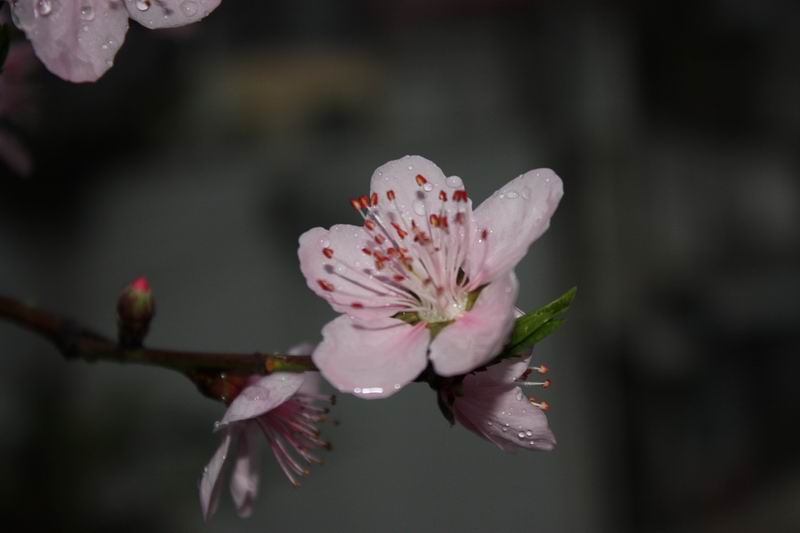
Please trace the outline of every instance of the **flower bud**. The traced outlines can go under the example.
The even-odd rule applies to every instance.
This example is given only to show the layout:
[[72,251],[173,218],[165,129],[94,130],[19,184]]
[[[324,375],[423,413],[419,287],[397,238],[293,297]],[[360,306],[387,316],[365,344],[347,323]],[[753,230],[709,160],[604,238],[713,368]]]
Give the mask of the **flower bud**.
[[133,348],[140,347],[148,331],[150,322],[155,313],[155,302],[149,284],[143,276],[135,280],[122,291],[117,304],[118,328],[118,337],[120,345]]

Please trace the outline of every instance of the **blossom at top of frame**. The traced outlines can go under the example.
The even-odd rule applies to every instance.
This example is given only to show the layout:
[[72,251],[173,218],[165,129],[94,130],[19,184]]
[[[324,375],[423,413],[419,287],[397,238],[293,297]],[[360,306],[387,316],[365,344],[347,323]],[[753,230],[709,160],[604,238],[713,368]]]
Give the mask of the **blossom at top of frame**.
[[68,81],[77,82],[92,82],[97,80],[113,65],[115,56],[125,39],[130,18],[151,29],[178,27],[197,22],[209,14],[220,4],[221,0],[10,0],[12,18],[17,27],[25,32],[39,58],[51,72]]

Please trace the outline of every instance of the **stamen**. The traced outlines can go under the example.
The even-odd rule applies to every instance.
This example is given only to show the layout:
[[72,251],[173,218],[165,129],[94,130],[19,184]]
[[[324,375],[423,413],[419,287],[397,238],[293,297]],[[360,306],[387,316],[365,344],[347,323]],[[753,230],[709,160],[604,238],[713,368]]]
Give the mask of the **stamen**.
[[548,411],[550,407],[548,403],[545,401],[541,401],[537,402],[534,398],[529,398],[529,403],[534,406],[537,407],[543,411]]
[[522,381],[516,381],[517,385],[528,386],[540,386],[545,389],[549,388],[553,382],[549,379],[542,382]]
[[329,259],[333,257],[334,253],[333,249],[327,247],[322,250],[324,256]]
[[335,289],[334,285],[328,281],[323,279],[319,279],[318,282],[319,286],[324,290],[329,292],[333,292]]
[[442,190],[439,194],[439,198],[442,202],[446,202],[447,200],[447,196],[446,192]]
[[374,230],[376,226],[374,222],[373,221],[369,219],[365,219],[364,221],[364,225],[367,230],[370,231]]
[[420,186],[422,186],[426,184],[427,183],[427,179],[423,176],[419,174],[417,174],[415,180],[416,178],[416,183]]
[[396,196],[395,197],[395,192],[392,190],[388,190],[387,193],[387,199],[390,201],[394,201]]
[[535,370],[536,371],[540,374],[546,374],[549,370],[549,368],[543,364],[536,367],[531,367],[531,370]]
[[368,196],[364,195],[362,195],[359,199],[359,204],[362,209],[368,209],[370,205],[370,201]]
[[379,198],[377,193],[375,192],[373,192],[370,198],[370,204],[373,206],[377,206]]

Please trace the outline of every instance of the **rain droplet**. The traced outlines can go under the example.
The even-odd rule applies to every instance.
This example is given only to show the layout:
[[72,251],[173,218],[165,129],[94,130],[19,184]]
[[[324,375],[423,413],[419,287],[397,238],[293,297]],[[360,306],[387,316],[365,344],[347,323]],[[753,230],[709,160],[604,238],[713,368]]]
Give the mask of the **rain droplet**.
[[487,424],[490,428],[491,427],[493,426],[493,423],[490,421],[488,421]]
[[362,390],[362,389],[357,387],[355,388],[354,388],[353,392],[356,394],[360,394]]
[[183,13],[188,17],[192,17],[196,15],[198,11],[198,6],[196,2],[190,0],[186,0],[180,6]]
[[509,199],[514,199],[519,197],[519,193],[513,190],[511,190],[506,192],[506,198]]
[[423,190],[427,192],[431,192],[433,190],[433,186],[431,183],[427,183],[423,186]]
[[401,387],[402,386],[398,383],[393,385],[395,390],[399,390]]
[[35,13],[40,16],[48,16],[52,13],[54,6],[52,0],[37,0],[35,6]]
[[523,439],[525,437],[525,433],[523,432],[519,432],[517,436],[519,437],[517,438]]
[[507,432],[508,428],[506,427],[502,427],[501,430],[503,433]]
[[409,171],[413,170],[413,166],[409,165],[408,168]]
[[448,187],[453,188],[459,188],[463,186],[463,182],[461,178],[457,176],[451,176],[447,178],[446,179],[446,183]]
[[93,6],[86,4],[88,5],[83,5],[80,9],[80,16],[82,20],[90,21],[95,18],[95,12]]
[[523,395],[521,389],[518,388],[516,392],[516,398],[519,402],[520,401],[523,399]]
[[527,437],[531,437],[533,436],[533,432],[529,430],[525,432],[525,433]]
[[529,189],[523,189],[522,194],[523,199],[530,199],[530,194],[528,190]]
[[149,10],[151,6],[151,0],[137,0],[136,3],[136,7],[138,10],[143,12]]
[[424,216],[426,213],[426,208],[424,203],[418,200],[413,203],[413,209],[416,214],[420,216]]

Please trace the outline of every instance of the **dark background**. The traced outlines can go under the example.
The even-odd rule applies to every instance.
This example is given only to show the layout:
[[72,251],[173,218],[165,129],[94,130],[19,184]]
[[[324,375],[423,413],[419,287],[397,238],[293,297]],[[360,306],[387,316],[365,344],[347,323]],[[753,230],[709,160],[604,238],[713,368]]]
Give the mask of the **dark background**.
[[298,491],[291,488],[272,461],[264,461],[262,487],[252,519],[238,520],[224,492],[219,513],[203,528],[195,484],[219,440],[210,430],[224,408],[200,396],[183,377],[163,370],[63,361],[47,343],[8,324],[0,324],[0,517],[12,530],[129,531],[365,531],[704,532],[800,532],[800,456],[796,428],[800,415],[800,299],[800,181],[800,7],[795,1],[605,2],[283,0],[251,2],[227,0],[207,20],[184,30],[153,32],[133,24],[113,69],[95,85],[69,85],[39,68],[33,77],[39,98],[38,123],[17,130],[32,152],[37,170],[26,179],[0,169],[0,292],[62,312],[112,333],[117,292],[134,276],[149,276],[160,309],[149,340],[155,346],[209,350],[283,350],[302,340],[314,341],[333,312],[306,288],[296,261],[297,236],[312,226],[357,221],[346,200],[367,190],[372,169],[408,153],[422,154],[463,179],[478,201],[524,170],[550,166],[564,178],[566,194],[549,230],[519,267],[521,307],[531,310],[577,284],[580,288],[567,326],[538,347],[539,360],[551,367],[554,386],[545,395],[559,446],[552,453],[509,456],[440,418],[430,389],[415,384],[389,400],[371,402],[340,395],[335,416],[342,425],[324,427],[336,448]]

